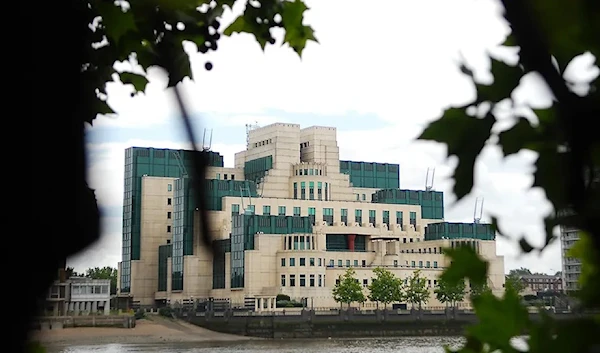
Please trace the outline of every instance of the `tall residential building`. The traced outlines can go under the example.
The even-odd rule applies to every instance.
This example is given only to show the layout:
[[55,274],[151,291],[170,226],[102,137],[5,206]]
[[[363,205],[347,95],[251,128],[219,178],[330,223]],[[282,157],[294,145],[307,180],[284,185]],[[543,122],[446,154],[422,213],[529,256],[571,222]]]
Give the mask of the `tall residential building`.
[[579,289],[578,279],[581,273],[581,267],[582,265],[580,259],[574,258],[568,256],[569,251],[579,239],[579,234],[577,229],[575,228],[565,226],[561,226],[560,230],[561,230],[560,238],[561,242],[562,260],[562,279],[564,291],[569,292],[574,291]]
[[[186,172],[190,153],[185,151],[133,147],[126,150],[124,219],[123,224],[123,261],[119,264],[120,296],[130,296],[143,307],[198,298],[226,298],[236,305],[258,308],[273,306],[277,294],[285,294],[294,299],[308,301],[315,307],[337,307],[330,293],[338,278],[348,267],[353,267],[361,284],[366,287],[372,280],[374,267],[384,266],[404,280],[419,269],[432,288],[449,261],[441,252],[444,247],[471,246],[489,263],[489,285],[495,292],[502,293],[505,279],[503,257],[496,255],[495,234],[489,224],[451,223],[444,220],[443,192],[399,189],[399,164],[340,161],[335,128],[314,126],[302,129],[297,124],[278,123],[249,131],[247,150],[235,154],[235,168],[224,168],[219,153],[211,152],[211,163],[204,181],[207,192],[206,201],[214,252],[208,251],[200,240],[198,212],[191,181]],[[442,306],[432,297],[429,306]]]

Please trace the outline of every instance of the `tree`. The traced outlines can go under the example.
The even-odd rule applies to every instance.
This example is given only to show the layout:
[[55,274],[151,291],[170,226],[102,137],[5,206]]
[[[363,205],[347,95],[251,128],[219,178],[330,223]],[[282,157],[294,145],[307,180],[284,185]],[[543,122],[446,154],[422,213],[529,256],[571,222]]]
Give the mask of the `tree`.
[[369,300],[377,302],[377,308],[380,302],[384,304],[384,309],[387,309],[387,304],[394,302],[403,300],[403,282],[388,270],[377,266],[373,271],[376,276],[368,287],[369,291]]
[[420,311],[422,305],[428,302],[430,295],[430,293],[427,287],[427,279],[421,276],[420,270],[416,270],[411,277],[408,278],[408,285],[406,286],[405,295],[406,301],[414,306],[417,305]]
[[456,283],[452,283],[440,277],[437,282],[436,288],[434,290],[437,300],[447,305],[450,304],[451,307],[456,307],[456,303],[463,301],[465,296],[466,286],[464,281],[460,281]]
[[344,274],[345,275],[340,276],[337,282],[332,291],[333,297],[335,301],[341,304],[344,303],[350,307],[351,302],[356,302],[363,303],[366,299],[361,286],[357,279],[355,277],[355,272],[353,268],[348,268]]
[[[555,210],[545,218],[545,243],[539,247],[532,245],[520,233],[518,243],[522,252],[543,251],[556,240],[555,232],[558,225],[580,230],[580,238],[587,244],[582,249],[582,268],[588,269],[577,295],[584,308],[596,310],[600,307],[600,190],[600,139],[593,128],[594,118],[600,115],[600,81],[597,76],[589,78],[587,90],[575,91],[576,84],[563,75],[573,58],[584,53],[591,53],[598,63],[600,56],[600,42],[596,39],[600,29],[600,3],[594,0],[518,1],[500,0],[511,32],[503,45],[518,52],[518,63],[508,64],[490,56],[493,84],[478,82],[465,61],[459,64],[463,73],[472,80],[478,97],[473,102],[446,110],[440,119],[430,124],[420,136],[421,140],[436,141],[447,145],[448,156],[455,155],[458,161],[453,177],[455,182],[453,189],[458,201],[470,193],[473,187],[475,163],[484,148],[498,145],[506,158],[523,150],[536,155],[533,187],[542,189]],[[469,346],[460,351],[481,352],[487,349],[502,351],[513,351],[510,340],[525,331],[534,332],[546,343],[529,346],[529,352],[589,351],[596,344],[594,332],[600,332],[600,322],[592,322],[586,318],[574,318],[558,325],[551,317],[534,322],[523,309],[516,293],[508,290],[501,299],[491,295],[480,295],[473,303],[480,322],[465,335]],[[465,278],[478,286],[486,280],[488,263],[475,254],[464,251],[452,251],[450,257],[453,262],[443,275],[455,282]],[[520,83],[524,75],[533,73],[540,77],[552,95],[554,105],[545,108],[519,103],[512,99],[514,90]],[[513,119],[514,125],[507,129],[497,126],[501,114]],[[499,236],[504,236],[496,217],[492,216],[492,224]],[[571,342],[577,342],[577,348],[573,347]]]
[[487,282],[486,280],[485,282],[481,283],[471,283],[470,286],[470,296],[472,301],[475,298],[479,297],[484,294],[489,294],[493,293]]
[[512,290],[516,292],[517,294],[521,294],[525,289],[525,285],[522,280],[521,276],[514,274],[509,274],[505,279],[505,289],[508,290]]
[[80,275],[75,271],[73,267],[67,267],[65,270],[65,275],[67,279],[71,277],[76,277]]
[[518,269],[513,269],[509,271],[509,275],[521,276],[522,275],[530,275],[532,274],[530,270],[522,267]]
[[94,279],[110,279],[110,294],[116,294],[117,288],[117,279],[118,273],[117,269],[107,266],[102,268],[97,267],[93,268],[88,268],[86,271],[86,277]]

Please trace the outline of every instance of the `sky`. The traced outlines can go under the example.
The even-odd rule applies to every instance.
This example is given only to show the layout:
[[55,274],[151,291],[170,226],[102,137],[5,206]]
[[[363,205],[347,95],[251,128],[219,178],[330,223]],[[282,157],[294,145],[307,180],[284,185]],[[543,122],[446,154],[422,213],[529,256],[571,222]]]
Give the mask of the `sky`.
[[[553,210],[542,189],[531,189],[536,153],[524,151],[505,159],[497,146],[488,145],[476,162],[475,187],[471,194],[458,203],[451,191],[453,183],[450,178],[457,159],[447,158],[445,145],[414,140],[430,122],[438,119],[446,108],[464,105],[474,101],[476,93],[473,83],[458,70],[457,63],[462,57],[480,82],[492,82],[489,54],[513,64],[517,59],[517,51],[499,47],[510,31],[497,0],[472,0],[370,1],[368,6],[353,0],[305,1],[310,9],[305,14],[305,22],[313,27],[319,43],[308,43],[301,60],[288,46],[281,46],[282,34],[276,31],[277,43],[263,52],[251,35],[241,34],[221,38],[217,53],[196,54],[193,43],[185,47],[191,54],[194,81],[186,79],[181,85],[185,100],[191,110],[197,135],[202,136],[204,129],[212,130],[212,149],[224,155],[226,166],[233,166],[234,153],[245,149],[245,123],[264,125],[276,122],[298,123],[303,127],[314,125],[337,127],[341,159],[395,163],[400,163],[400,187],[408,189],[424,189],[427,168],[435,168],[434,189],[445,192],[446,221],[473,222],[476,197],[484,197],[483,221],[489,221],[491,214],[499,218],[499,225],[507,237],[497,237],[497,254],[505,256],[505,271],[523,266],[538,272],[553,273],[561,269],[560,244],[555,242],[541,254],[521,255],[515,240],[524,235],[534,246],[543,244],[543,218]],[[88,181],[97,194],[102,216],[102,236],[99,241],[68,260],[68,265],[82,271],[89,267],[116,266],[121,257],[121,240],[124,149],[133,146],[165,148],[189,148],[171,90],[166,90],[166,76],[158,69],[149,69],[149,82],[145,93],[131,98],[132,87],[114,81],[108,84],[108,103],[118,114],[113,117],[99,116],[87,130]],[[542,108],[552,105],[552,94],[535,74],[527,74],[511,97],[520,105]],[[564,76],[585,92],[587,82],[598,76],[599,70],[590,53],[574,59]],[[236,6],[233,11],[226,11],[222,23],[224,28],[243,7]],[[496,128],[510,127],[514,118],[506,114]],[[203,69],[207,60],[215,65],[210,72]],[[117,69],[127,68],[128,64],[118,64]]]

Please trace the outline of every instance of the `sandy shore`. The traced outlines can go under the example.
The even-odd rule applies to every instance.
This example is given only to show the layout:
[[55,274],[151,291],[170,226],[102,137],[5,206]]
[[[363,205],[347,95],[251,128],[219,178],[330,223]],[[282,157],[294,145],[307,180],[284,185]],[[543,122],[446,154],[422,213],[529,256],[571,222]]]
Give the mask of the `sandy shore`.
[[175,342],[235,342],[251,340],[256,340],[257,338],[220,333],[212,331],[178,320],[173,320],[157,316],[153,316],[146,319],[137,320],[135,328],[130,329],[120,328],[68,328],[55,330],[39,331],[35,332],[33,338],[45,344],[54,345],[85,345],[118,343],[123,344],[137,344],[144,343],[149,344]]

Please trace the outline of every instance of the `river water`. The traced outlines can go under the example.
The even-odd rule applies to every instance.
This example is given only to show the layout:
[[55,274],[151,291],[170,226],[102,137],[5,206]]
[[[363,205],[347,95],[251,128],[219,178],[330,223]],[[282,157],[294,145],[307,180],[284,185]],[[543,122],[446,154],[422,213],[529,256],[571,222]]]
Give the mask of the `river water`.
[[376,339],[345,339],[311,340],[252,341],[240,343],[173,343],[140,345],[118,344],[55,347],[48,349],[48,353],[165,353],[271,353],[389,353],[443,353],[445,344],[455,348],[459,347],[465,340],[459,337],[402,337],[404,338]]

